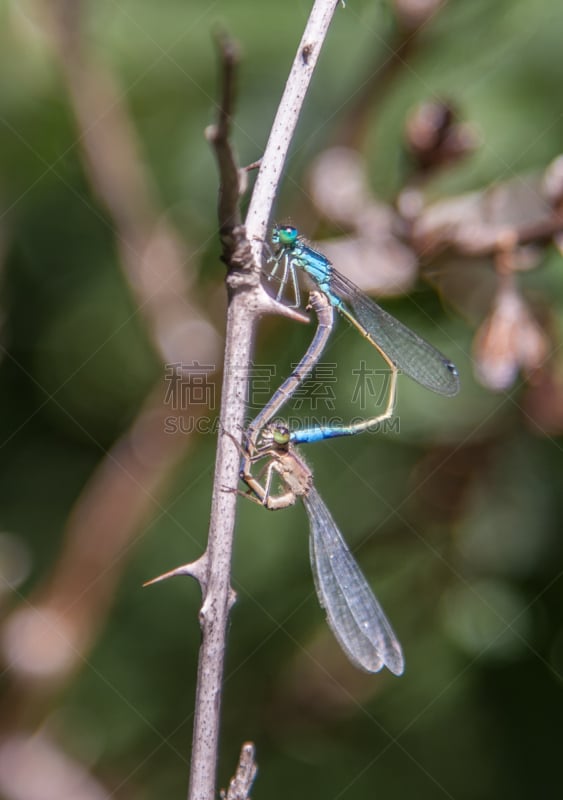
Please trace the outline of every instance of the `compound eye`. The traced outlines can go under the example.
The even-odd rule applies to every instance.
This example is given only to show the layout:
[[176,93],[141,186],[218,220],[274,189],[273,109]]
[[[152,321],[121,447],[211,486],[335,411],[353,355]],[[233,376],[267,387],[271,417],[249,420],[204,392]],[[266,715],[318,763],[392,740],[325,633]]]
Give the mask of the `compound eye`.
[[273,438],[276,444],[281,445],[286,445],[290,440],[290,432],[286,425],[277,425],[273,431]]
[[296,228],[292,226],[284,226],[279,229],[279,233],[280,239],[284,245],[290,245],[294,244],[298,237],[298,232]]

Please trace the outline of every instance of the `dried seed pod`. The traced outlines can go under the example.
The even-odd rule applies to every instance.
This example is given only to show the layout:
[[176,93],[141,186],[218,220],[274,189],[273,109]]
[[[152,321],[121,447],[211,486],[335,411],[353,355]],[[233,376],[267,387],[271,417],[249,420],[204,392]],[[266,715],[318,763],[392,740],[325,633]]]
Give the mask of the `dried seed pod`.
[[527,374],[539,369],[548,353],[549,341],[545,332],[533,316],[527,304],[513,284],[509,282],[500,287],[491,312],[477,332],[474,342],[475,373],[480,383],[494,391],[506,390],[513,384],[520,370]]

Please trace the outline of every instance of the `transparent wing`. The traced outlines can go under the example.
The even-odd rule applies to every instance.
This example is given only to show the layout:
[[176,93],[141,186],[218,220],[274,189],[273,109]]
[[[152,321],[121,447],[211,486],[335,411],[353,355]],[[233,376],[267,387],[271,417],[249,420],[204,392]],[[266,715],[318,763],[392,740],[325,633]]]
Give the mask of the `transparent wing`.
[[350,305],[354,313],[349,313],[345,307],[338,310],[356,327],[404,373],[423,386],[439,394],[450,397],[456,395],[459,390],[459,375],[456,366],[430,344],[377,305],[353,283],[333,269],[331,276],[331,286],[333,293]]
[[327,615],[327,620],[337,640],[351,661],[357,666],[369,672],[377,672],[385,666],[395,675],[401,675],[405,667],[401,647],[382,609],[347,546],[321,497],[312,486],[309,494],[302,497],[309,519],[310,525],[310,558],[318,598]]

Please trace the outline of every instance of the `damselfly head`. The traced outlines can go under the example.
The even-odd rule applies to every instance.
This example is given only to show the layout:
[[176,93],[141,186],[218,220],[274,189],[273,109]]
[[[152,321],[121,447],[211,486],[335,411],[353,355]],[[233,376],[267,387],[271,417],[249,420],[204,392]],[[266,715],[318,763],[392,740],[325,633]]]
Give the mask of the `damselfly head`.
[[274,245],[280,245],[283,247],[292,247],[297,241],[299,234],[297,229],[293,226],[286,225],[288,226],[275,226],[272,232],[271,240]]
[[261,447],[274,447],[279,450],[286,450],[290,441],[290,432],[286,425],[282,423],[272,423],[263,429],[261,433]]
[[280,447],[284,447],[288,445],[290,441],[290,432],[286,425],[280,424],[276,424],[272,426],[272,435],[273,441],[276,445]]

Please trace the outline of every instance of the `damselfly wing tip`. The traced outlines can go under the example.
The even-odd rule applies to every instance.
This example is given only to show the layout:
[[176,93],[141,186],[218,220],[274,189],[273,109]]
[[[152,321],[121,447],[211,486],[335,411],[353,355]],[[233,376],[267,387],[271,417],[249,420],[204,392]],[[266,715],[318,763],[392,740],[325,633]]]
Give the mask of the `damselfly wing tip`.
[[403,654],[399,645],[397,643],[396,649],[385,659],[385,665],[391,673],[398,677],[402,675],[405,667]]
[[449,361],[445,361],[445,365],[452,378],[451,385],[447,396],[452,397],[458,394],[460,387],[460,376],[459,371],[453,362]]

